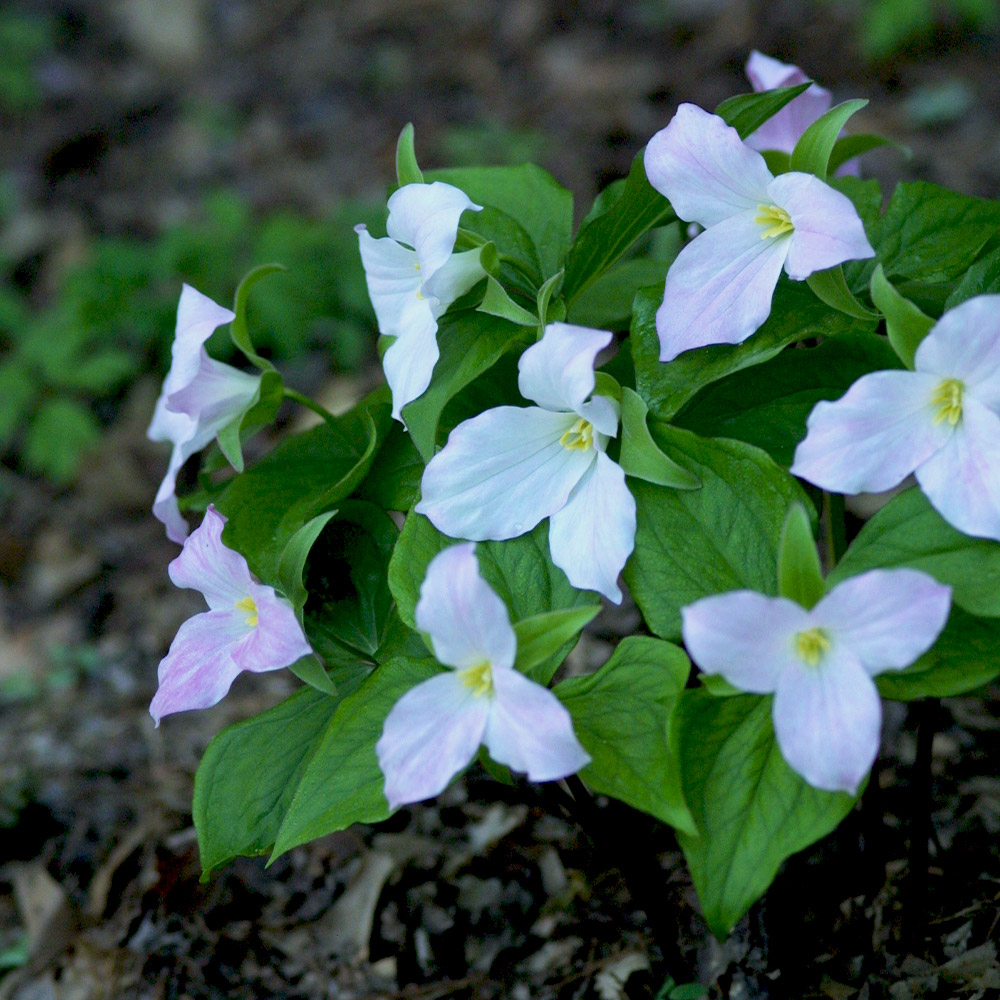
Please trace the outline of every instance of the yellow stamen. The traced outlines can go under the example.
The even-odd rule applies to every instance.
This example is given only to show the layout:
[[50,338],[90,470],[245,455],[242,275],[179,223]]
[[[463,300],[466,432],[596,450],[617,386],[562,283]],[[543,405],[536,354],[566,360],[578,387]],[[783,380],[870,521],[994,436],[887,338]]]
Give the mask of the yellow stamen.
[[931,398],[931,404],[939,408],[933,419],[934,426],[946,421],[953,426],[957,425],[962,415],[962,402],[964,390],[964,383],[954,378],[949,378],[942,381],[937,387]]
[[487,661],[460,672],[460,677],[465,686],[471,689],[474,695],[478,697],[492,695],[494,689],[491,664]]
[[426,297],[422,294],[422,290],[417,290],[416,294],[416,298],[420,301],[424,301]]
[[258,626],[258,611],[255,603],[251,596],[247,596],[235,602],[236,609],[247,613],[246,624],[252,627]]
[[795,637],[795,645],[796,651],[802,660],[809,666],[816,667],[832,646],[831,640],[826,630],[815,627],[798,633]]
[[789,213],[776,205],[758,205],[758,213],[754,218],[755,223],[766,227],[761,235],[761,239],[775,238],[792,232],[794,228]]
[[591,423],[580,417],[560,438],[560,443],[566,448],[572,450],[582,450],[590,448],[593,442],[593,427]]

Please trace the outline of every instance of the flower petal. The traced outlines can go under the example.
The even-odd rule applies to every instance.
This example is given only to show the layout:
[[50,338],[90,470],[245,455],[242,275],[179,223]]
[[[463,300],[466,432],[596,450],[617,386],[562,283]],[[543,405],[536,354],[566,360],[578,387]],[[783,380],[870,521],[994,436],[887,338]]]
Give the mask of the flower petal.
[[504,406],[486,411],[452,429],[447,445],[426,465],[421,484],[422,498],[415,510],[427,516],[438,530],[452,537],[479,540],[499,540],[519,536],[565,505],[574,487],[595,459],[595,450],[565,448],[559,440],[575,421],[575,414],[556,413],[536,407],[523,408]]
[[486,725],[484,741],[492,759],[526,775],[533,781],[549,781],[568,776],[588,764],[591,759],[575,735],[569,712],[551,691],[512,669],[495,671],[493,679],[495,691]]
[[634,547],[636,524],[636,504],[627,487],[623,470],[603,452],[599,452],[594,463],[575,487],[566,505],[551,515],[549,534],[550,550],[553,562],[564,571],[573,587],[598,591],[617,604],[623,599],[616,581]]
[[386,717],[382,734],[375,747],[380,768],[385,776],[385,794],[391,808],[432,797],[443,791],[453,777],[470,762],[482,741],[491,699],[474,693],[455,672],[450,671],[420,683],[401,697]]
[[415,612],[417,626],[429,635],[437,659],[443,664],[462,670],[488,663],[495,669],[512,668],[516,653],[516,639],[505,604],[480,575],[474,544],[466,543],[443,550],[429,564]]
[[947,620],[951,601],[951,588],[939,583],[926,573],[904,568],[889,570],[873,570],[845,580],[821,599],[811,612],[812,620],[835,635],[837,643],[843,643],[871,675],[908,666],[933,645]]
[[808,611],[786,598],[767,596],[750,590],[740,590],[703,598],[681,609],[684,644],[694,662],[707,674],[718,674],[741,690],[761,694],[774,691],[782,672],[799,664],[791,644],[795,634],[809,627]]
[[474,287],[486,274],[481,264],[481,247],[476,249],[453,254],[447,261],[424,282],[423,293],[430,298],[432,303],[432,313],[435,317],[440,317],[454,301]]
[[[831,104],[831,96],[829,91],[814,83],[808,89],[793,100],[744,140],[749,147],[759,150],[778,150],[790,153],[806,128],[827,111]],[[754,90],[760,92],[804,83],[809,78],[796,66],[787,64],[754,50],[748,59],[745,70]]]
[[285,598],[279,596],[273,588],[262,584],[252,584],[249,595],[255,604],[258,623],[246,641],[233,651],[233,657],[241,669],[252,672],[265,672],[289,666],[312,651],[292,606]]
[[392,395],[392,418],[402,421],[401,411],[405,405],[423,395],[430,383],[439,354],[436,337],[438,326],[429,309],[413,317],[414,323],[388,347],[382,359],[383,369]]
[[656,322],[661,347],[660,360],[665,362],[690,349],[716,343],[738,344],[756,331],[769,316],[772,298],[790,243],[790,237],[762,238],[762,227],[754,221],[754,213],[742,213],[709,228],[684,247],[667,273],[663,303],[657,313]]
[[594,363],[599,352],[611,342],[613,335],[606,331],[557,322],[546,325],[542,339],[523,352],[518,363],[518,386],[522,395],[546,410],[576,413],[595,389]]
[[157,491],[152,508],[152,512],[155,518],[165,525],[167,538],[181,545],[189,535],[189,526],[180,512],[176,494],[176,478],[184,463],[197,449],[189,448],[183,443],[174,446],[169,461],[167,471]]
[[874,257],[874,253],[856,209],[848,198],[811,174],[791,171],[776,178],[768,185],[768,197],[789,214],[793,227],[785,268],[792,280],[802,280],[813,272],[829,268],[848,260]]
[[166,398],[166,406],[169,411],[184,414],[196,422],[202,434],[207,433],[210,427],[212,437],[250,407],[259,391],[261,376],[242,371],[232,366],[212,359],[202,350],[198,370],[187,384]]
[[420,326],[423,316],[433,320],[431,303],[421,294],[422,276],[415,252],[401,246],[391,238],[374,239],[362,224],[354,227],[359,237],[359,247],[370,297],[381,333],[390,336],[401,336],[416,326]]
[[686,102],[680,105],[671,122],[653,136],[646,147],[644,162],[647,177],[654,188],[668,198],[678,216],[685,221],[694,221],[707,228],[733,216],[756,208],[766,200],[766,186],[773,178],[760,154],[742,142],[737,132],[720,118]]
[[881,704],[875,685],[859,661],[843,647],[835,647],[817,667],[800,666],[782,674],[777,687],[772,710],[775,733],[779,747],[788,764],[810,784],[819,789],[855,793],[877,757],[881,724]]
[[834,402],[822,401],[816,404],[807,420],[807,435],[796,449],[790,472],[822,488],[840,493],[882,492],[896,485],[945,445],[953,429],[945,422],[934,425],[934,411],[929,402],[939,382],[938,377],[915,372],[881,371],[864,376],[854,383],[842,398]]

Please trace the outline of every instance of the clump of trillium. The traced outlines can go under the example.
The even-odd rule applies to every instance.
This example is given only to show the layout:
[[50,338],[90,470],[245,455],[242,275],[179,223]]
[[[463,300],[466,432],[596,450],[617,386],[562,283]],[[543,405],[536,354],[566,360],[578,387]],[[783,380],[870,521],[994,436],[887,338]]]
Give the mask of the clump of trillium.
[[397,338],[383,356],[383,366],[392,396],[392,416],[400,421],[403,406],[425,393],[439,355],[436,338],[439,316],[486,275],[480,263],[480,249],[454,253],[459,221],[463,211],[482,211],[462,190],[442,182],[406,184],[388,198],[387,237],[374,239],[363,224],[356,226],[369,294],[381,334]]
[[175,491],[177,475],[187,459],[208,445],[216,435],[252,406],[260,390],[261,376],[247,373],[209,357],[203,346],[218,326],[234,321],[234,313],[185,284],[179,302],[171,366],[163,385],[148,432],[149,438],[155,441],[170,441],[173,445],[167,471],[154,500],[153,515],[165,525],[168,538],[181,544],[188,535],[188,525],[180,513]]
[[951,590],[922,572],[908,569],[874,570],[846,580],[832,589],[810,610],[786,598],[744,590],[704,598],[682,609],[684,642],[694,662],[707,674],[718,674],[738,689],[758,694],[774,694],[772,717],[777,743],[787,763],[810,784],[824,790],[855,793],[877,757],[881,725],[881,701],[872,677],[908,666],[932,646],[948,618]]
[[616,401],[595,393],[595,357],[613,339],[611,333],[562,323],[548,324],[541,340],[523,352],[519,360],[519,391],[538,405],[531,407],[498,406],[456,426],[444,447],[427,465],[421,483],[422,498],[415,508],[447,536],[475,540],[503,540],[523,535],[548,516],[550,556],[575,587],[596,590],[615,602],[622,601],[617,579],[633,548],[636,525],[636,504],[626,485],[624,471],[604,453],[609,440],[618,433],[619,410]]
[[1000,295],[974,296],[948,312],[933,326],[916,350],[913,370],[881,371],[862,376],[837,402],[818,402],[808,418],[806,438],[797,446],[791,472],[825,489],[847,494],[888,491],[912,472],[929,501],[945,520],[966,534],[1000,540]]
[[811,174],[790,172],[774,177],[760,153],[750,147],[721,118],[690,104],[682,104],[670,123],[649,141],[643,162],[651,185],[669,199],[678,217],[704,226],[704,231],[683,248],[667,273],[663,302],[656,316],[661,361],[669,361],[684,351],[710,344],[738,344],[752,335],[768,317],[774,290],[783,269],[793,281],[851,260],[875,256],[852,201]]
[[574,734],[570,714],[551,691],[515,670],[516,638],[505,605],[479,574],[474,544],[466,543],[443,550],[430,562],[415,611],[416,625],[428,635],[438,662],[451,669],[417,685],[398,700],[388,715],[375,751],[385,779],[385,795],[392,808],[438,795],[461,769],[468,765],[483,743],[494,760],[528,776],[531,781],[548,781],[568,776],[591,761]]
[[163,716],[180,711],[207,708],[221,701],[241,671],[264,672],[287,667],[312,651],[290,603],[253,577],[243,556],[223,544],[221,537],[226,518],[209,505],[202,523],[187,539],[181,552],[168,566],[169,579],[178,587],[200,590],[210,609],[184,622],[158,668],[159,687],[148,709],[158,725]]

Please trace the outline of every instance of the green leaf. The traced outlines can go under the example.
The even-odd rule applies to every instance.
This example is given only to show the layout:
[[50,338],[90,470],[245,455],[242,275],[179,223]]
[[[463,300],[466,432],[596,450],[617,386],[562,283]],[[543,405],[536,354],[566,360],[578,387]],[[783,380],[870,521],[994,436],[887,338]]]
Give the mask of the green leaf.
[[622,392],[622,440],[619,464],[627,475],[658,485],[680,489],[698,489],[701,485],[700,480],[692,473],[675,462],[661,450],[651,436],[647,422],[648,408],[640,396],[626,387]]
[[338,688],[316,656],[312,654],[308,654],[289,666],[289,670],[305,684],[324,694],[333,696],[338,694]]
[[235,317],[231,325],[231,340],[252,364],[262,371],[272,371],[275,367],[255,351],[248,329],[246,315],[250,292],[260,279],[272,273],[288,270],[284,265],[277,263],[269,263],[255,267],[243,277],[236,291],[233,310]]
[[898,356],[909,369],[913,371],[916,349],[936,322],[914,304],[897,292],[890,282],[886,279],[881,265],[877,265],[871,277],[871,293],[874,304],[885,316],[888,338]]
[[682,649],[653,638],[634,636],[623,639],[606,665],[592,675],[564,680],[553,689],[571,714],[575,733],[593,760],[580,772],[581,779],[597,793],[610,795],[692,835],[697,833],[681,792],[679,773],[674,756],[678,747],[668,744],[668,727],[675,707],[689,675],[690,664]]
[[407,512],[420,500],[420,483],[425,465],[405,428],[399,422],[393,421],[391,428],[369,472],[355,493],[358,499],[367,500],[388,511]]
[[972,297],[979,295],[1000,293],[1000,248],[987,253],[968,270],[945,302],[945,309],[951,309]]
[[667,490],[636,480],[630,484],[637,506],[635,549],[625,568],[625,580],[650,629],[663,639],[679,639],[681,632],[680,608],[700,598],[743,587],[774,595],[777,589],[777,553],[784,515],[790,504],[801,501],[808,511],[811,505],[797,482],[761,451],[738,441],[702,438],[677,428],[655,423],[652,438],[702,481],[702,489],[689,491]]
[[862,320],[873,321],[878,319],[878,315],[861,304],[849,289],[841,264],[826,270],[813,272],[805,279],[806,283],[820,301],[850,317]]
[[811,86],[811,81],[793,86],[734,96],[725,100],[715,108],[715,113],[737,130],[741,139],[745,139],[790,102]]
[[39,389],[30,369],[15,358],[9,358],[0,364],[0,397],[3,401],[0,411],[0,449],[6,448],[14,437],[25,418]]
[[517,304],[510,296],[497,279],[490,274],[487,278],[487,289],[483,299],[476,311],[503,319],[515,324],[526,326],[537,326],[539,321],[537,316]]
[[247,411],[237,417],[217,434],[217,442],[221,451],[233,468],[239,473],[244,471],[242,451],[242,443],[263,427],[269,425],[273,420],[283,400],[284,387],[282,378],[277,371],[264,371],[255,397]]
[[43,401],[36,411],[26,432],[22,448],[22,460],[30,471],[42,474],[57,484],[67,484],[75,477],[86,453],[100,442],[100,429],[91,411],[77,401],[64,397],[56,397]]
[[853,159],[875,149],[887,146],[893,147],[903,154],[906,159],[910,159],[912,154],[908,147],[896,141],[875,134],[854,134],[839,138],[835,141],[828,163],[828,171],[831,175],[844,164]]
[[402,130],[397,141],[396,154],[396,164],[397,182],[400,187],[412,183],[422,183],[424,179],[416,158],[414,144],[414,127],[412,123],[407,123]]
[[[541,332],[549,321],[550,303],[553,296],[561,285],[564,277],[564,271],[560,270],[547,279],[538,291],[536,298],[537,319]],[[561,308],[561,302],[554,303]]]
[[293,604],[300,616],[308,595],[303,578],[306,560],[317,538],[337,511],[331,510],[318,515],[307,522],[291,536],[281,553],[278,563],[278,580],[281,591]]
[[583,627],[601,611],[598,605],[545,612],[519,621],[514,624],[514,630],[517,638],[516,669],[540,683],[547,683],[551,678],[551,669],[544,670],[539,676],[537,668],[544,665],[551,666],[553,660],[564,646],[575,641]]
[[736,922],[767,889],[784,860],[832,831],[851,810],[856,798],[846,794],[821,791],[808,785],[784,760],[775,742],[771,717],[771,699],[747,696],[716,698],[702,691],[686,691],[681,697],[676,715],[683,793],[701,836],[677,832],[709,927],[718,938],[723,940]]
[[788,510],[780,537],[778,556],[778,593],[810,610],[822,598],[826,590],[818,552],[813,535],[809,516],[802,504],[794,503]]
[[575,298],[569,310],[567,320],[572,323],[600,329],[617,330],[628,329],[631,319],[633,302],[639,290],[648,286],[662,286],[672,260],[633,258],[615,263]]
[[808,126],[798,140],[790,157],[790,170],[815,174],[820,180],[826,180],[830,158],[839,135],[845,124],[855,113],[868,104],[868,100],[854,99],[842,103],[833,107]]

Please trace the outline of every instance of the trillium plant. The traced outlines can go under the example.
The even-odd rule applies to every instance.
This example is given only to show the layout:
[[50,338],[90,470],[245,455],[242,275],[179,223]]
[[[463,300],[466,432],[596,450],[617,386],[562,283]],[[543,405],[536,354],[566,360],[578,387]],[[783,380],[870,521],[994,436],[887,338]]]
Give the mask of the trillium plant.
[[[682,103],[636,156],[630,172],[585,207],[535,165],[420,170],[409,125],[402,131],[384,232],[357,227],[385,382],[336,418],[292,388],[254,346],[246,305],[281,280],[266,263],[243,279],[230,311],[185,285],[180,299],[172,362],[148,434],[173,448],[152,511],[181,550],[168,569],[173,583],[202,592],[209,608],[183,624],[161,663],[151,713],[168,740],[175,713],[215,706],[244,672],[290,671],[297,689],[289,698],[218,733],[196,774],[194,816],[206,873],[241,855],[279,854],[355,822],[372,823],[444,792],[470,766],[529,795],[562,782],[561,802],[607,796],[674,828],[710,930],[723,938],[767,889],[785,859],[832,832],[876,783],[885,705],[974,692],[1000,673],[1000,204],[913,181],[886,192],[864,174],[864,155],[890,141],[853,128],[863,99],[839,103],[796,68],[754,52],[746,67],[754,89],[710,111]],[[321,418],[244,464],[243,445],[290,400]],[[573,651],[603,607],[617,646],[599,669]],[[244,363],[228,365],[208,356],[208,337],[226,324]]]

